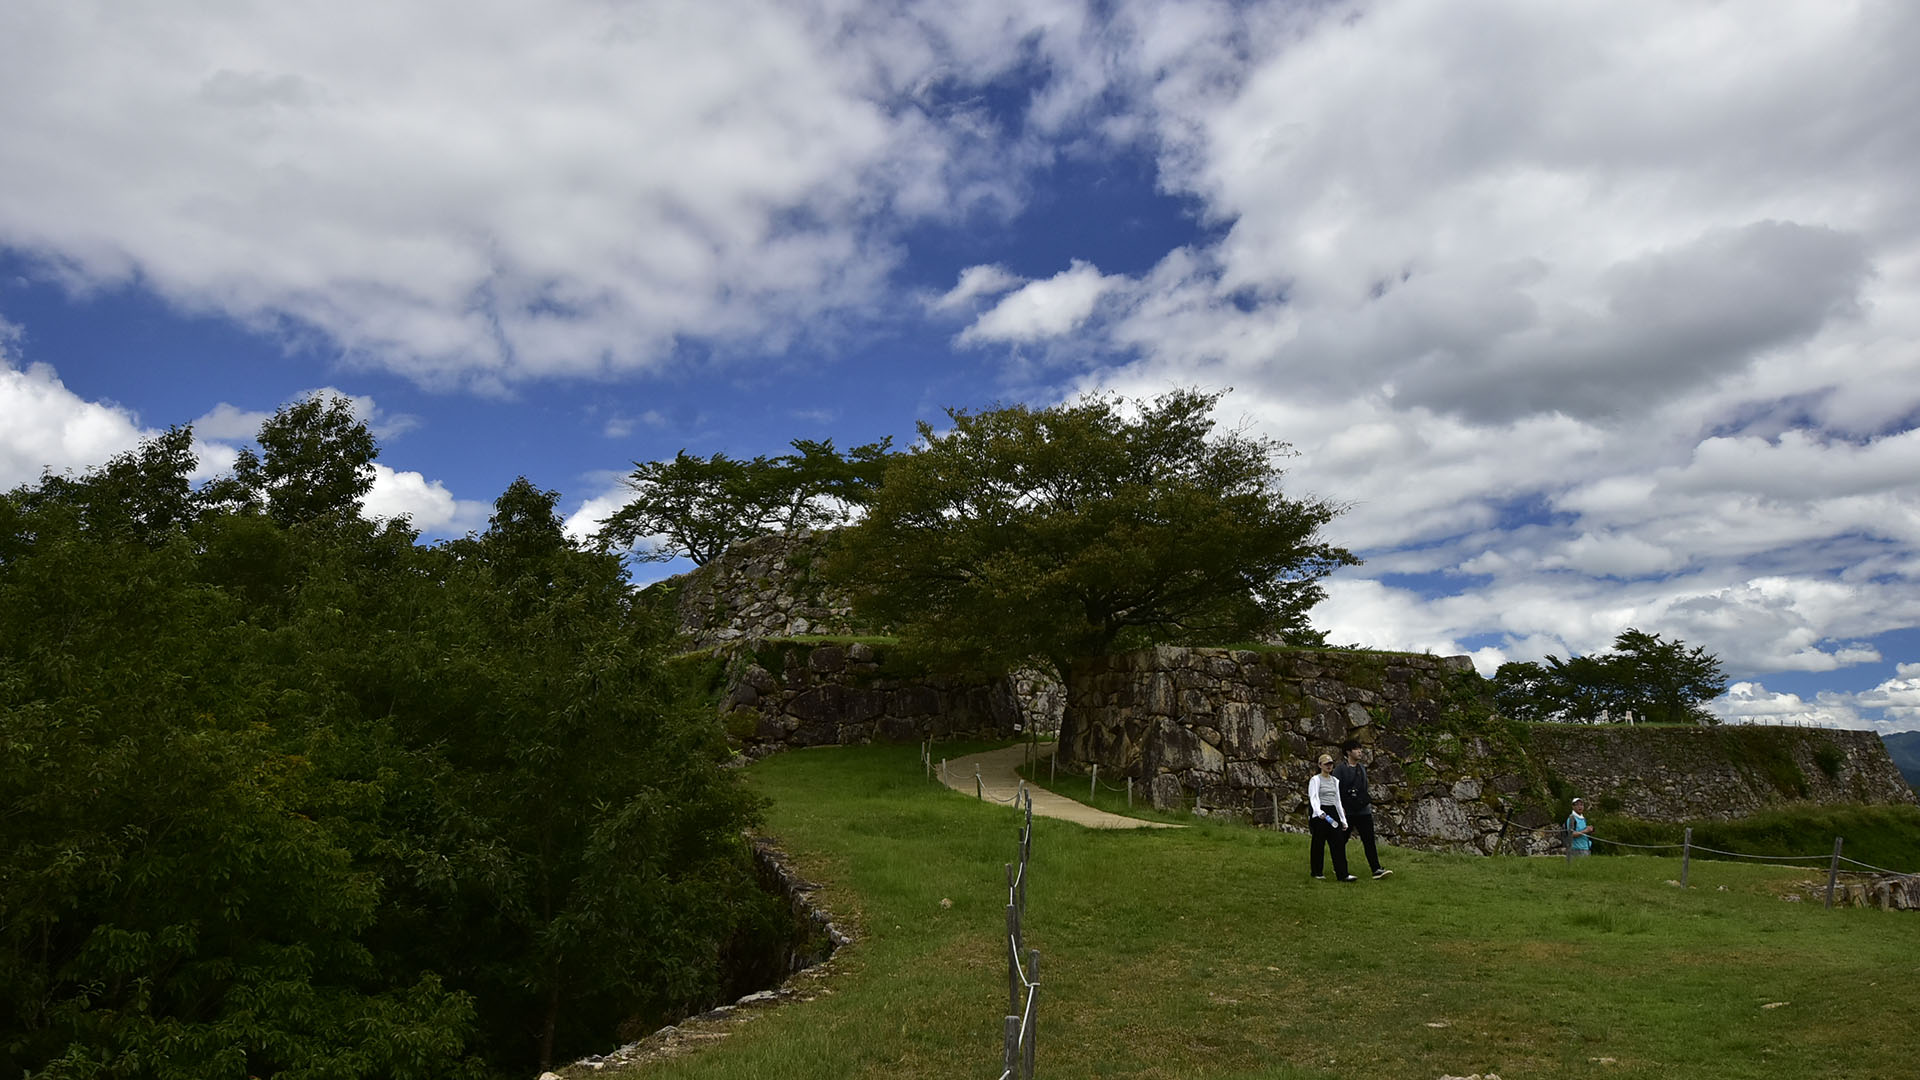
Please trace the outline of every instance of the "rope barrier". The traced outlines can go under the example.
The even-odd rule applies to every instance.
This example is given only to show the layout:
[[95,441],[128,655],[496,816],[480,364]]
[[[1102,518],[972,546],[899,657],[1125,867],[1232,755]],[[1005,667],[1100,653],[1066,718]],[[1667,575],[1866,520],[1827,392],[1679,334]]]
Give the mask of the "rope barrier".
[[1025,963],[1022,959],[1024,940],[1023,922],[1027,896],[1027,871],[1030,863],[1033,815],[1031,791],[1023,783],[1015,798],[1024,802],[1024,820],[1018,836],[1018,866],[1010,862],[1005,868],[1008,888],[1006,948],[1008,967],[1008,1011],[1004,1017],[1001,1080],[1032,1080],[1035,1063],[1040,956],[1037,950],[1025,949]]
[[1840,856],[1840,861],[1863,867],[1871,871],[1899,876],[1913,876],[1920,875],[1920,872],[1912,871],[1904,872],[1876,866],[1844,856]]
[[1661,844],[1653,845],[1635,844],[1613,840],[1590,834],[1588,839],[1621,847],[1648,850],[1678,849],[1685,846],[1681,844]]
[[1818,855],[1794,856],[1776,856],[1756,855],[1722,850],[1695,844],[1693,850],[1713,853],[1732,857],[1771,861],[1805,861],[1809,860],[1820,862],[1828,860],[1829,856],[1824,854]]

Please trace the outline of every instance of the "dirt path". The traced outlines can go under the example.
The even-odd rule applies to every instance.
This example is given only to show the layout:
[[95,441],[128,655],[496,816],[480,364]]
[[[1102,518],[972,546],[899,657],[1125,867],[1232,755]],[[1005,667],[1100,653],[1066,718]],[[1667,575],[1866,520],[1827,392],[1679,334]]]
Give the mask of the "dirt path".
[[[944,781],[948,786],[969,796],[976,795],[976,767],[985,798],[1009,805],[1022,785],[1015,769],[1025,760],[1026,745],[1016,745],[947,761]],[[1034,814],[1073,822],[1091,828],[1180,828],[1185,826],[1141,820],[1108,813],[1038,787],[1025,785],[1031,793]],[[1054,751],[1052,745],[1042,745],[1040,751],[1042,761]]]

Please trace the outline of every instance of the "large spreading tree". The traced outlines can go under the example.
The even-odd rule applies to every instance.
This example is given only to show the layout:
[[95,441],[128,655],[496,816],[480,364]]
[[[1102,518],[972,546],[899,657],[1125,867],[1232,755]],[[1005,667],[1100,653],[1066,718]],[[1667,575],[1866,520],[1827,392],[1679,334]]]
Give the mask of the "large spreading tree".
[[951,666],[998,671],[1041,662],[1065,676],[1078,658],[1166,642],[1214,644],[1259,640],[1317,641],[1306,612],[1323,594],[1317,581],[1334,568],[1357,561],[1350,552],[1325,542],[1319,532],[1340,510],[1323,500],[1287,498],[1280,491],[1282,444],[1237,430],[1218,430],[1212,415],[1221,395],[1187,389],[1144,401],[1093,395],[1041,410],[1018,405],[973,412],[950,409],[945,431],[923,423],[916,446],[893,460],[863,519],[845,532],[830,568],[853,592],[862,621],[895,630],[911,650]]
[[1702,647],[1689,647],[1682,641],[1628,627],[1614,639],[1612,652],[1563,659],[1550,654],[1541,662],[1510,662],[1502,665],[1494,677],[1495,704],[1503,713],[1516,719],[1539,722],[1593,722],[1632,714],[1647,722],[1678,724],[1715,724],[1719,720],[1703,706],[1724,691],[1727,683],[1718,659]]
[[870,501],[890,458],[891,438],[840,453],[830,440],[793,440],[794,454],[740,459],[719,452],[704,458],[682,450],[672,459],[637,463],[624,482],[633,497],[603,523],[599,538],[614,548],[629,549],[641,561],[665,561],[681,557],[703,565],[739,541],[774,532],[836,526],[845,523]]

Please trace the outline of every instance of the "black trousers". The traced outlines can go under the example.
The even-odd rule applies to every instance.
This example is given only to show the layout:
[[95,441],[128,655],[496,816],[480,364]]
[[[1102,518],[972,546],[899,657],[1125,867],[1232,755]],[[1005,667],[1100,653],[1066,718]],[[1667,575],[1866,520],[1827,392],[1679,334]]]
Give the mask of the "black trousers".
[[1317,816],[1310,820],[1312,839],[1310,854],[1310,871],[1315,878],[1323,875],[1324,849],[1331,848],[1333,869],[1336,880],[1343,880],[1349,876],[1346,854],[1348,831],[1331,824]]
[[1369,869],[1376,873],[1382,868],[1377,854],[1373,815],[1369,812],[1357,814],[1349,813],[1347,819],[1354,833],[1359,837]]

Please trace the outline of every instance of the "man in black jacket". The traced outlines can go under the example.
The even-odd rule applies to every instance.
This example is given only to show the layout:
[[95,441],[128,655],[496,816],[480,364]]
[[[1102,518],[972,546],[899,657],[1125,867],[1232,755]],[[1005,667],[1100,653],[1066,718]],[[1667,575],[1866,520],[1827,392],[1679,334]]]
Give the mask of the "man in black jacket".
[[1360,744],[1354,741],[1346,741],[1342,746],[1345,761],[1335,769],[1342,803],[1350,827],[1360,837],[1365,856],[1375,879],[1381,879],[1393,873],[1381,866],[1377,853],[1366,767],[1360,761]]

